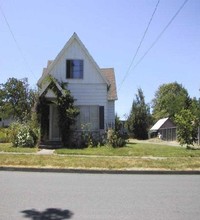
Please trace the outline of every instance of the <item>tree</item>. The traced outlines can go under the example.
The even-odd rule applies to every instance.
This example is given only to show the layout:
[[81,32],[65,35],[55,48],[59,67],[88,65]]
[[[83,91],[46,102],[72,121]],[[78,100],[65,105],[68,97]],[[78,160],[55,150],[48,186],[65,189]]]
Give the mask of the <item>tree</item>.
[[136,94],[136,99],[133,100],[132,107],[130,114],[127,121],[127,125],[129,132],[133,133],[133,135],[135,138],[142,139],[147,139],[148,137],[148,131],[150,119],[150,110],[149,106],[145,103],[145,98],[143,94],[143,92],[141,88],[138,89],[138,94]]
[[188,109],[191,103],[191,99],[189,98],[187,90],[180,84],[176,82],[172,83],[170,83],[161,85],[155,94],[155,97],[152,102],[153,111],[152,114],[155,120],[158,120],[162,118],[169,117],[173,120],[174,120],[174,116],[179,113],[182,109]]
[[188,109],[184,109],[180,111],[180,113],[175,115],[175,120],[177,127],[177,138],[180,144],[182,145],[186,144],[187,147],[189,147],[189,145],[193,145],[193,144],[196,140],[198,131],[199,119]]
[[191,102],[190,109],[193,114],[194,115],[198,118],[200,119],[200,99],[196,99],[195,96],[192,100],[191,98]]
[[31,109],[34,103],[34,91],[28,89],[28,85],[27,80],[19,80],[15,78],[9,78],[5,84],[0,84],[0,117],[5,119],[9,118],[13,118],[19,120],[19,121],[23,121],[25,116],[30,114],[31,113]]

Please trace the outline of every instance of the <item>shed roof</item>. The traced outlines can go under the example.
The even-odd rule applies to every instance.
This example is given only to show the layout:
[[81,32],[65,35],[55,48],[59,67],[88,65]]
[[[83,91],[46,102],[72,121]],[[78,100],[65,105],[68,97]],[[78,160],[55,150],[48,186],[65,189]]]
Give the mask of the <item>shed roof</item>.
[[170,118],[164,118],[159,120],[153,125],[153,127],[149,130],[152,131],[156,131],[160,129],[160,127]]

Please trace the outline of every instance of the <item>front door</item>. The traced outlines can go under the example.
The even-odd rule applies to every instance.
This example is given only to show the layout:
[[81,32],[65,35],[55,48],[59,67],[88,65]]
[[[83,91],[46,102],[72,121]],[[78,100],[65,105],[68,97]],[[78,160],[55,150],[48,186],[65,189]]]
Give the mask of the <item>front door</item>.
[[60,140],[60,133],[58,123],[58,111],[56,107],[57,106],[53,104],[51,105],[50,106],[50,127],[49,125],[50,129],[49,127],[50,131],[49,133],[50,135],[50,140],[56,141]]

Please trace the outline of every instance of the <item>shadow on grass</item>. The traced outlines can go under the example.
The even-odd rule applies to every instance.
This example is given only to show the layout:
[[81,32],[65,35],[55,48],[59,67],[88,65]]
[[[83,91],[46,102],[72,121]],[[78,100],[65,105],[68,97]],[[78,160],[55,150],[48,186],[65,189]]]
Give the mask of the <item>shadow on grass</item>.
[[34,220],[61,220],[70,219],[73,215],[73,213],[71,211],[67,210],[63,210],[55,208],[48,208],[44,211],[39,211],[34,209],[26,210],[21,211],[21,213],[23,213],[25,218],[28,218]]

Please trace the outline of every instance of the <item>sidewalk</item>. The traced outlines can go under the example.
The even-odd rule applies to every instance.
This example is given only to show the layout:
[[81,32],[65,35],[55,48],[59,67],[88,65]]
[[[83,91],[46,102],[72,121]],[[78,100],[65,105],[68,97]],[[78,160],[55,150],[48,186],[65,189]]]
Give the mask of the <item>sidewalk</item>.
[[35,154],[42,155],[50,155],[54,154],[55,149],[54,151],[54,149],[49,150],[51,149],[43,149],[39,151]]

